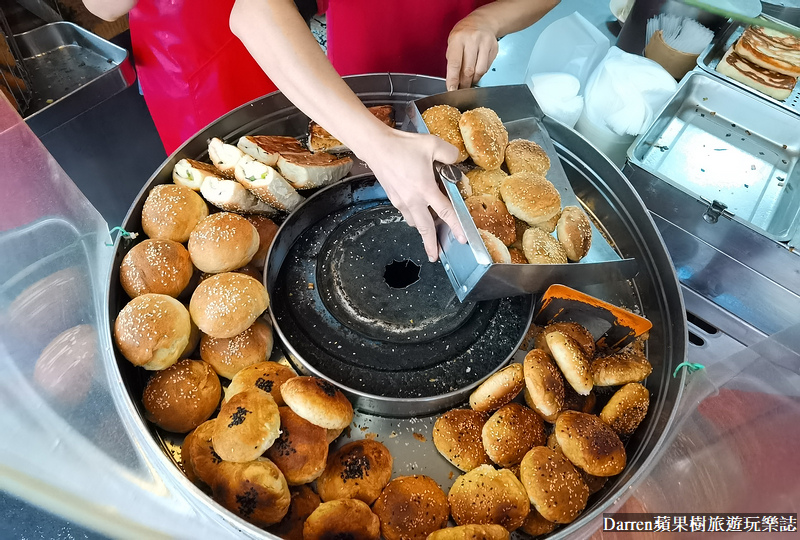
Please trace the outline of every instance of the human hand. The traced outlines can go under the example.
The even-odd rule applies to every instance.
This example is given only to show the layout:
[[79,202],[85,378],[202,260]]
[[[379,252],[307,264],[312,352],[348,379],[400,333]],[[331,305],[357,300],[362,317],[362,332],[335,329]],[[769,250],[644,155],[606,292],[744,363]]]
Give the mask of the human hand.
[[386,192],[391,203],[400,211],[408,225],[416,228],[422,237],[426,253],[431,263],[438,259],[438,244],[434,220],[429,207],[448,225],[459,242],[466,243],[466,237],[448,197],[440,190],[434,175],[433,160],[451,164],[458,160],[458,150],[452,145],[433,135],[415,134],[387,128],[380,140],[376,140],[369,155],[359,156],[366,161]]
[[488,71],[498,52],[497,34],[492,21],[487,17],[476,11],[464,18],[455,25],[448,37],[446,87],[448,91],[460,88],[467,88],[478,82],[483,75]]

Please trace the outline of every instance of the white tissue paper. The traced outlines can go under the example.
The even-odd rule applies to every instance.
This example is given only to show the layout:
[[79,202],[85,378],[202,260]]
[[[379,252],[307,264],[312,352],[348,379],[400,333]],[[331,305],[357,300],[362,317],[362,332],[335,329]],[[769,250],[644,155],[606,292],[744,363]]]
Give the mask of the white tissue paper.
[[529,81],[533,95],[544,113],[548,116],[570,127],[574,127],[581,114],[584,104],[583,97],[579,95],[580,89],[580,81],[573,75],[565,73],[541,73],[530,76]]
[[605,57],[589,78],[584,98],[584,109],[586,117],[594,124],[605,127],[619,136],[635,136],[643,132],[653,121],[656,113],[661,109],[677,90],[677,84],[674,78],[661,66],[652,60],[625,52],[616,47],[611,47]]

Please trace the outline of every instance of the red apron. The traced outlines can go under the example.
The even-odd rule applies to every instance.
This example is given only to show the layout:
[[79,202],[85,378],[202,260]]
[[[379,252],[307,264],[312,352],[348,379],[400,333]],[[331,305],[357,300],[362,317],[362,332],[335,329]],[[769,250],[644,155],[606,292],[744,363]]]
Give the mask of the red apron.
[[[229,28],[229,16],[235,0],[140,0],[129,16],[135,63],[145,99],[166,151],[170,154],[187,139],[230,110],[276,89]],[[487,0],[396,0],[377,2],[373,0],[317,0],[321,11],[327,8],[329,57],[340,75],[379,72],[413,73],[442,76],[447,72],[445,54],[449,32],[458,21]]]

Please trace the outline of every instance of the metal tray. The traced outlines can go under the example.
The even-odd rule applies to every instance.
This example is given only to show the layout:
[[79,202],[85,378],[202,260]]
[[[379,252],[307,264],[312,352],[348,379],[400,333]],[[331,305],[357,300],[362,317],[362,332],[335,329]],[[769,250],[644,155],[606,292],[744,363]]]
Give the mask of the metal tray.
[[[542,122],[552,137],[555,150],[576,195],[606,228],[620,253],[637,260],[640,272],[633,280],[581,288],[583,292],[647,317],[654,325],[648,344],[648,356],[655,369],[645,382],[652,395],[650,412],[644,422],[627,444],[628,464],[623,472],[609,481],[602,491],[592,496],[584,513],[573,523],[554,532],[550,538],[568,538],[575,534],[591,534],[604,510],[632,486],[645,478],[656,464],[656,451],[665,444],[682,394],[684,375],[673,378],[672,372],[687,356],[688,339],[685,312],[679,284],[664,244],[649,214],[635,191],[618,169],[576,132],[546,117]],[[127,231],[141,232],[141,212],[146,196],[154,186],[170,182],[173,165],[182,158],[206,159],[208,138],[216,136],[230,142],[251,133],[303,136],[308,128],[308,118],[298,110],[281,93],[273,93],[243,106],[222,117],[192,138],[164,162],[144,186],[122,224]],[[446,492],[459,474],[434,448],[431,435],[436,415],[402,419],[384,417],[357,411],[354,423],[335,444],[341,445],[353,439],[374,438],[386,444],[394,457],[393,475],[422,474],[432,476]],[[141,398],[148,373],[135,367],[115,351],[107,357],[111,373],[117,373],[125,396],[116,404],[130,426],[143,432],[143,444],[151,455],[162,455],[177,483],[185,487],[185,496],[193,505],[236,525],[238,531],[252,538],[275,538],[268,533],[232,515],[195,486],[189,484],[179,467],[181,437],[165,433],[146,421]],[[374,74],[345,78],[348,84],[366,105],[393,104],[398,115],[398,126],[403,124],[407,102],[445,91],[445,80],[415,75]],[[133,243],[118,237],[111,265],[106,302],[111,328],[118,313],[128,300],[119,283],[119,265]],[[272,360],[292,363],[277,338]],[[351,174],[362,174],[367,170],[357,161]]]
[[707,221],[715,221],[720,214],[740,222],[777,241],[789,241],[795,232],[800,218],[800,141],[800,117],[790,113],[784,108],[764,100],[757,99],[750,93],[702,71],[693,71],[682,80],[675,95],[659,114],[649,129],[637,138],[627,154],[631,162],[695,197],[704,201],[716,209],[704,216]]
[[[543,265],[496,264],[492,262],[455,184],[444,181],[445,188],[467,237],[468,245],[458,244],[446,224],[440,222],[437,227],[444,267],[460,301],[474,301],[541,292],[551,285],[557,283],[578,287],[597,283],[620,281],[633,277],[637,271],[636,260],[624,259],[613,249],[605,236],[592,223],[592,244],[589,252],[579,263]],[[545,117],[526,84],[496,87],[474,88],[440,94],[418,100],[409,106],[409,120],[414,132],[429,133],[420,114],[432,106],[446,104],[464,111],[479,107],[487,107],[498,113],[508,131],[509,141],[520,138],[534,141],[542,147],[551,159],[551,167],[546,177],[555,185],[561,196],[562,206],[585,207],[575,195],[558,158],[550,137],[540,121]]]
[[732,21],[721,29],[717,36],[699,56],[696,63],[700,68],[716,77],[736,86],[794,114],[800,115],[800,84],[796,85],[793,91],[787,99],[782,101],[773,98],[757,90],[718,72],[716,68],[720,60],[739,38],[745,30],[747,25],[736,21]]
[[33,132],[41,136],[133,84],[136,76],[125,49],[117,46],[72,23],[66,22],[54,22],[14,36],[25,67],[30,75],[33,94],[25,120]]

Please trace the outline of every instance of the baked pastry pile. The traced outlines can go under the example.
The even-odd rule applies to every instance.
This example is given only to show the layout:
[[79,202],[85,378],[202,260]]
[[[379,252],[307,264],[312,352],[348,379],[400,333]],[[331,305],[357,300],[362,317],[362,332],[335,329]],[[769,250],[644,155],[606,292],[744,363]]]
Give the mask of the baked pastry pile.
[[591,248],[592,230],[588,216],[580,208],[573,206],[562,207],[560,192],[546,177],[550,168],[550,159],[544,149],[534,142],[522,139],[508,141],[508,134],[501,120],[493,110],[483,107],[461,113],[457,108],[447,105],[438,105],[423,111],[422,116],[429,131],[457,147],[460,153],[459,163],[469,159],[477,166],[466,171],[466,179],[459,184],[459,190],[494,263],[563,264],[580,261]]

